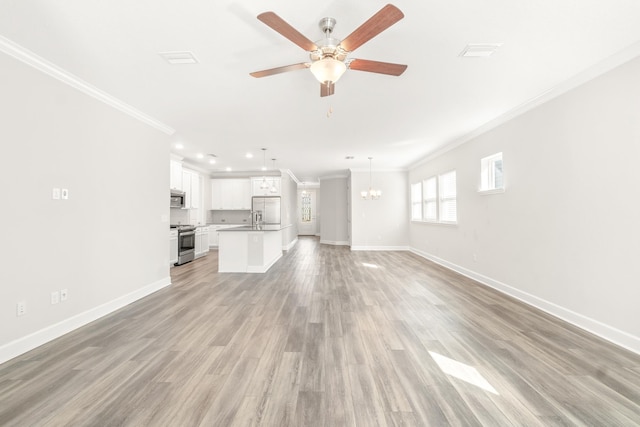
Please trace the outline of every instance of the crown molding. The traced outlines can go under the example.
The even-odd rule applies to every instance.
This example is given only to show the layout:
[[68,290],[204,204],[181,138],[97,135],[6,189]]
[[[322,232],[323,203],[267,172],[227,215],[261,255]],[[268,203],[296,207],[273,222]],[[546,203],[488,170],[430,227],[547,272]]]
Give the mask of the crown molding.
[[[379,172],[383,173],[388,172],[408,172],[409,168],[380,168],[376,169],[376,168],[371,169],[371,173],[372,172]],[[359,173],[364,172],[369,173],[370,169],[368,168],[350,168],[349,171],[355,173]]]
[[0,35],[0,51],[74,88],[152,127],[168,135],[175,133],[175,130],[169,126],[114,97],[50,62],[31,51]]
[[535,97],[527,101],[482,125],[471,132],[459,138],[453,140],[436,150],[408,166],[410,171],[476,138],[521,115],[570,91],[640,56],[640,42],[635,42],[624,49],[604,59]]
[[319,178],[319,181],[329,180],[336,179],[347,179],[349,176],[346,174],[339,174],[334,175],[331,175],[323,176]]

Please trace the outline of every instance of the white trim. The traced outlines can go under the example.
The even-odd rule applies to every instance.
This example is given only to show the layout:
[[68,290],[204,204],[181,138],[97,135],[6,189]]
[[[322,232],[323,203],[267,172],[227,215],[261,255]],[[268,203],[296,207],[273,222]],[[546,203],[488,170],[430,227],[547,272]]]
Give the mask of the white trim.
[[[398,167],[396,168],[377,168],[371,169],[372,172],[408,172],[409,169],[402,167]],[[368,173],[370,172],[369,168],[350,168],[349,170],[350,172],[363,173],[365,172]]]
[[321,244],[333,245],[338,246],[349,246],[349,242],[347,241],[338,241],[322,240],[321,238],[320,243]]
[[172,280],[169,276],[130,293],[117,298],[111,301],[88,310],[37,331],[24,337],[19,338],[0,347],[0,364],[5,362],[66,334],[115,311],[147,296],[170,285]]
[[247,273],[266,273],[281,257],[282,259],[282,253],[281,253],[271,261],[268,265],[262,266],[247,266]]
[[502,293],[513,297],[526,304],[538,309],[587,331],[617,345],[635,353],[640,354],[640,337],[635,336],[611,326],[568,309],[508,285],[425,252],[413,248],[409,248],[411,252],[445,267],[462,275],[470,278],[482,284],[490,287]]
[[407,246],[351,246],[351,251],[408,251],[410,248]]
[[639,56],[640,56],[640,42],[636,42],[626,48],[608,57],[553,87],[539,95],[527,101],[482,125],[469,133],[459,138],[452,140],[421,159],[409,165],[407,169],[412,170],[436,158],[513,119],[573,89],[610,71]]
[[41,57],[31,51],[0,35],[0,51],[1,51],[46,74],[122,112],[168,135],[174,134],[175,130],[169,126],[101,90],[78,77]]
[[350,176],[348,175],[327,175],[329,176],[324,176],[319,178],[319,182],[323,181],[324,180],[343,179],[346,179]]
[[288,244],[287,245],[283,245],[283,249],[284,251],[288,251],[298,242],[298,238],[296,237],[295,239]]
[[478,194],[481,195],[485,195],[498,194],[505,193],[505,189],[503,186],[502,188],[496,189],[482,190],[478,190]]

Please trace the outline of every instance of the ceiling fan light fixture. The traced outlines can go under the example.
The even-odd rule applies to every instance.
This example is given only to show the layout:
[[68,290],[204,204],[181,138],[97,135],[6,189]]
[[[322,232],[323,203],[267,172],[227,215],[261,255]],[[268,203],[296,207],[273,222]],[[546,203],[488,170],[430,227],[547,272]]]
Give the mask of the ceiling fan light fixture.
[[321,83],[329,82],[333,83],[337,82],[346,70],[346,66],[344,62],[335,59],[331,57],[327,57],[314,62],[310,67],[310,70],[317,80]]

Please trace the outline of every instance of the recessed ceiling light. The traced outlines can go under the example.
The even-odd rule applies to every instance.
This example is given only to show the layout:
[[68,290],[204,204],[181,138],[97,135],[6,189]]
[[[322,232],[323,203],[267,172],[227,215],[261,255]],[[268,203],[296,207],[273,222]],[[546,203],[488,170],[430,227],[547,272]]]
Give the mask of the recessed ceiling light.
[[205,156],[201,153],[199,153],[195,156],[199,159],[205,158],[203,157]]
[[458,56],[465,57],[488,57],[492,55],[503,43],[488,43],[486,44],[468,44],[464,49]]
[[175,65],[190,64],[194,64],[199,63],[191,51],[173,51],[171,52],[159,52],[159,55],[165,59],[169,64]]
[[266,171],[267,170],[266,166],[262,166],[261,169],[262,171]]
[[246,158],[253,158],[253,154],[249,152],[247,153],[246,154]]
[[232,169],[231,167],[227,167],[226,170],[227,171],[229,172],[233,170]]
[[184,148],[184,145],[180,143],[176,143],[175,146],[176,149],[181,150]]
[[216,160],[212,158],[210,160],[209,158],[209,163],[211,164],[215,164],[216,162]]

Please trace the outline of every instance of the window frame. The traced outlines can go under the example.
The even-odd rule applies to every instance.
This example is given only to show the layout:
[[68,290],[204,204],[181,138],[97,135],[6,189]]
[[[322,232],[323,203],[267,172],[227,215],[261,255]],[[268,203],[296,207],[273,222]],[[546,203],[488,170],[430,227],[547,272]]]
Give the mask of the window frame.
[[[410,184],[411,198],[411,221],[416,222],[437,224],[450,225],[455,225],[458,223],[457,208],[457,171],[453,169],[443,173],[433,175],[421,181]],[[442,206],[451,201],[455,201],[455,220],[442,220]],[[419,219],[415,218],[413,209],[416,203],[414,196],[414,189],[421,185],[421,216]],[[446,195],[442,194],[444,188],[443,181],[448,174],[454,174],[454,185],[452,194]],[[432,217],[426,217],[427,213],[432,210],[436,214]]]
[[[411,196],[411,221],[423,221],[423,212],[422,208],[423,200],[423,187],[422,181],[415,183],[411,184],[411,190],[410,188]],[[419,218],[414,217],[414,208],[417,204],[419,208]],[[417,193],[418,198],[417,202],[414,198],[415,194],[414,193],[414,188],[418,188],[415,186],[419,186]]]
[[[438,222],[445,224],[457,224],[457,175],[456,170],[452,170],[438,175]],[[454,201],[455,219],[452,220],[448,219],[444,220],[443,217],[444,207],[449,201]],[[444,195],[447,176],[452,175],[453,173],[453,194]]]
[[[478,192],[481,194],[490,194],[503,193],[505,190],[504,161],[503,152],[498,152],[480,159],[480,183]],[[501,187],[495,187],[496,168],[495,166],[498,159],[501,163],[502,169],[502,178]]]
[[[423,221],[435,223],[439,222],[439,203],[438,199],[439,189],[437,176],[434,175],[422,181],[423,183],[423,197],[422,195],[423,205],[422,209],[423,211]],[[428,197],[427,192],[429,187],[428,182],[434,181],[434,187],[435,193],[432,197]],[[435,204],[435,210],[434,208],[435,216],[433,217],[426,217],[426,215],[429,210],[428,208],[429,204]]]

